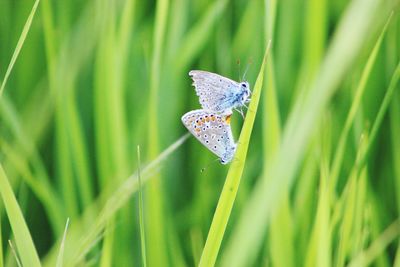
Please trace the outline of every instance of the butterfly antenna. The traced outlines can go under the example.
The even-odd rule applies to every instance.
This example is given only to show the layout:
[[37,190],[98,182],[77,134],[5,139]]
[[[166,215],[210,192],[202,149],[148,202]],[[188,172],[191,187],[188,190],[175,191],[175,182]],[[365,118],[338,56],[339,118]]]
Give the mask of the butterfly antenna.
[[218,158],[216,159],[215,159],[210,162],[204,167],[199,171],[202,173],[213,164],[217,161],[219,161],[219,158]]
[[247,63],[245,71],[242,78],[242,81],[245,81],[245,77],[249,68],[249,67],[252,63],[252,60],[248,60],[250,61]]

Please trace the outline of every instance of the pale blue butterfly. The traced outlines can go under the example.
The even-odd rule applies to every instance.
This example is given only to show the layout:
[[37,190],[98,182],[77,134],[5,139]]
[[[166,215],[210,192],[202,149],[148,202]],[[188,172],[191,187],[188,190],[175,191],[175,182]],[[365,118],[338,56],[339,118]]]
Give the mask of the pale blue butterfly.
[[249,83],[245,81],[243,82],[237,82],[217,74],[205,71],[197,70],[193,70],[188,73],[193,80],[193,84],[200,101],[202,108],[208,110],[223,114],[228,114],[232,113],[232,109],[238,110],[243,116],[243,112],[238,109],[246,105],[246,103],[250,101],[249,97],[251,93]]
[[232,159],[236,150],[236,145],[234,142],[230,125],[230,120],[231,114],[227,115],[200,109],[191,111],[183,115],[181,119],[186,128],[206,147],[220,158],[220,162],[223,164],[229,163]]

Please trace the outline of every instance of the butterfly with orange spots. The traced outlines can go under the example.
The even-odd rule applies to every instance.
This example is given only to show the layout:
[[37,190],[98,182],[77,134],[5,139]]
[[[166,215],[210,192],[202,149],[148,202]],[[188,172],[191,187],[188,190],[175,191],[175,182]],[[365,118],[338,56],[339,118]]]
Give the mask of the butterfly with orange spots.
[[215,112],[200,109],[198,110],[194,110],[187,113],[182,116],[182,121],[185,126],[202,144],[219,157],[222,164],[228,164],[232,159],[236,150],[236,145],[234,142],[230,125],[230,120],[231,114],[227,115],[219,114]]

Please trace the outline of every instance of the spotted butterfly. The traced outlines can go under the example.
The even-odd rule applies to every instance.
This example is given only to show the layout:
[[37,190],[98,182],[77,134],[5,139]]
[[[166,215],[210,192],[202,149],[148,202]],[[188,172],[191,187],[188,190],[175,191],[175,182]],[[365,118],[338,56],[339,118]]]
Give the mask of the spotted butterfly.
[[[251,93],[249,83],[245,81],[240,83],[214,73],[198,70],[193,70],[189,72],[189,76],[193,79],[193,83],[196,93],[199,97],[200,103],[203,109],[209,110],[223,114],[228,114],[232,113],[232,109],[237,109],[247,105],[245,104],[250,101],[249,97]],[[242,110],[238,111],[243,115]]]
[[220,158],[220,162],[223,164],[229,163],[232,159],[236,150],[236,145],[234,142],[230,125],[231,114],[228,115],[220,114],[210,111],[200,109],[191,111],[183,115],[181,119],[186,128],[206,147]]

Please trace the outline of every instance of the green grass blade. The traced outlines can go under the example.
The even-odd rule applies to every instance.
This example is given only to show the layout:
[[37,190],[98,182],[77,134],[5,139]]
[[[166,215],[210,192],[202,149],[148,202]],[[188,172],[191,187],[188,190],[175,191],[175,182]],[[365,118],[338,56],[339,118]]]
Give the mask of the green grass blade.
[[331,45],[314,82],[303,99],[298,98],[287,121],[279,151],[267,168],[264,178],[257,183],[253,192],[245,207],[237,226],[233,230],[233,235],[223,256],[223,266],[248,266],[255,258],[260,248],[265,235],[266,225],[282,199],[282,196],[294,182],[295,174],[304,155],[306,147],[311,138],[320,115],[326,107],[333,94],[351,66],[355,61],[361,49],[370,35],[370,29],[376,22],[378,15],[384,12],[380,5],[383,1],[368,0],[363,2],[355,0],[351,2],[345,15],[342,19]]
[[[153,46],[151,66],[150,81],[148,132],[148,154],[150,160],[154,159],[159,153],[159,122],[159,99],[161,80],[161,70],[163,54],[163,46],[165,39],[165,35],[169,5],[169,0],[161,0],[156,2],[156,10],[153,35]],[[162,248],[166,246],[166,240],[164,222],[165,221],[163,193],[164,192],[160,175],[158,173],[155,178],[148,184],[146,198],[149,204],[146,215],[146,221],[148,237],[147,247],[149,266],[160,266],[168,264],[168,257],[166,251]]]
[[15,260],[18,267],[23,267],[22,263],[21,265],[21,260],[20,260],[17,252],[11,240],[8,240],[8,241],[10,248]]
[[[59,228],[57,223],[62,220],[63,214],[63,210],[62,206],[61,201],[57,196],[54,189],[48,181],[47,176],[45,179],[45,175],[38,170],[36,174],[36,178],[30,169],[27,162],[21,158],[21,154],[16,151],[6,142],[0,138],[0,147],[2,151],[6,156],[7,160],[16,170],[16,171],[21,177],[23,181],[33,192],[36,196],[43,204],[48,216],[52,218],[52,230],[55,231]],[[41,179],[38,177],[42,177]]]
[[75,100],[75,96],[71,97],[68,97],[67,104],[67,117],[69,128],[68,126],[72,155],[72,159],[75,163],[76,168],[77,186],[79,190],[79,195],[82,202],[82,206],[84,207],[88,206],[91,202],[94,196],[93,189],[91,185],[92,178],[92,174],[90,170],[89,155],[88,157],[87,146],[85,142],[84,135]]
[[312,237],[308,251],[307,260],[304,266],[331,266],[331,257],[330,253],[331,249],[330,244],[330,240],[331,236],[329,224],[330,220],[329,207],[330,202],[329,191],[327,180],[325,175],[325,177],[321,177],[320,191],[318,203],[317,213]]
[[400,244],[398,244],[396,253],[395,257],[394,264],[393,266],[395,267],[399,267],[400,265]]
[[67,219],[63,235],[58,256],[57,259],[56,267],[62,267],[63,265],[64,257],[65,241],[69,225],[69,218],[67,218]]
[[355,119],[356,113],[359,108],[366,86],[368,80],[373,66],[376,60],[378,52],[381,46],[383,38],[393,15],[392,12],[383,28],[381,33],[376,42],[364,68],[353,99],[351,107],[346,119],[345,124],[342,131],[340,136],[335,154],[334,160],[332,164],[332,169],[330,181],[330,187],[333,191],[335,189],[340,170],[342,164],[349,133]]
[[14,236],[22,263],[25,266],[31,266],[36,267],[41,266],[39,258],[34,244],[28,228],[25,221],[21,210],[4,171],[2,166],[0,164],[0,192]]
[[[272,50],[271,55],[266,65],[266,76],[264,80],[264,85],[266,89],[263,95],[263,145],[265,168],[271,158],[273,158],[278,150],[281,139],[281,117],[279,109],[275,72],[274,55]],[[269,250],[269,257],[274,266],[294,266],[293,236],[292,212],[290,206],[289,193],[286,193],[279,209],[279,212],[272,222],[269,228],[269,234],[270,238],[267,242],[266,248]],[[276,13],[276,0],[265,1],[265,34],[268,39],[273,39]]]
[[145,227],[144,223],[143,206],[142,185],[141,178],[141,174],[140,169],[141,171],[140,154],[140,148],[138,145],[137,149],[138,167],[138,174],[139,196],[139,226],[140,230],[141,248],[142,262],[142,266],[145,267],[147,266],[146,248],[145,239]]
[[[394,96],[390,111],[391,125],[391,135],[393,160],[394,170],[394,187],[397,188],[396,194],[396,198],[398,214],[400,214],[400,139],[398,138],[400,135],[400,124],[398,123],[400,120],[400,92],[397,91]],[[399,241],[395,258],[395,262],[394,266],[400,267],[400,243]]]
[[[264,84],[266,91],[263,95],[263,103],[264,107],[263,111],[264,147],[264,151],[265,161],[268,161],[277,151],[280,143],[281,133],[280,118],[279,107],[275,77],[274,55],[272,50],[271,55],[266,65],[266,74]],[[274,35],[274,27],[275,23],[274,19],[276,15],[276,0],[265,1],[266,8],[265,21],[265,34],[268,40],[272,40]]]
[[29,31],[37,8],[40,1],[41,0],[36,0],[25,24],[20,37],[17,44],[10,62],[0,88],[0,99],[2,95],[10,74],[21,50],[26,38]]
[[393,96],[396,89],[398,89],[398,85],[400,78],[400,60],[394,72],[388,88],[385,95],[373,125],[371,130],[369,142],[367,146],[366,150],[362,157],[359,158],[356,163],[360,169],[364,165],[367,159],[373,144],[376,138],[381,125],[383,121],[385,115]]
[[227,2],[226,0],[218,0],[213,3],[199,22],[193,26],[193,27],[182,42],[182,45],[180,49],[178,49],[179,53],[179,57],[177,58],[176,69],[179,70],[183,70],[187,68],[187,66],[195,57],[201,50],[201,48],[205,45],[207,40],[210,36],[213,28],[218,19],[225,7]]
[[[1,242],[0,249],[0,266],[4,266],[4,259],[3,246]],[[1,219],[2,221],[1,211],[0,213],[0,240],[3,240],[2,231],[2,226]]]
[[330,226],[331,220],[330,206],[332,202],[329,190],[329,164],[332,147],[331,139],[332,126],[330,114],[328,110],[321,120],[324,126],[320,130],[319,134],[320,138],[319,144],[320,164],[320,175],[318,200],[315,221],[313,227],[306,260],[304,266],[325,266],[327,267],[331,266],[331,241],[332,231]]
[[105,228],[104,232],[105,231],[103,240],[101,257],[99,265],[101,267],[108,267],[112,266],[113,252],[113,246],[117,244],[114,243],[115,239],[115,228],[114,217],[111,217],[106,224]]
[[237,193],[244,167],[252,130],[254,123],[262,88],[266,61],[270,47],[270,41],[269,41],[255,85],[251,101],[238,142],[237,151],[229,169],[225,183],[222,191],[220,197],[203,251],[200,261],[199,266],[214,266],[226,228]]
[[[121,184],[118,188],[111,192],[103,188],[103,193],[94,204],[86,209],[82,218],[73,224],[66,240],[65,254],[66,266],[75,265],[79,263],[87,254],[96,242],[109,221],[127,202],[130,198],[139,188],[138,183],[137,174],[133,174]],[[186,141],[190,135],[190,132],[181,137],[162,152],[159,156],[144,167],[141,171],[143,183],[147,183],[151,179],[155,178],[154,173],[158,171],[162,163]],[[45,266],[54,266],[56,260],[56,256],[58,252],[58,246],[54,246],[45,260]],[[96,218],[91,220],[90,228],[87,230],[87,215],[90,219],[93,214],[97,214]]]
[[382,234],[375,240],[372,243],[367,249],[363,251],[352,260],[348,265],[349,267],[364,266],[369,266],[373,261],[376,258],[385,250],[387,246],[397,238],[400,234],[400,220],[397,220],[390,225],[390,226],[386,228]]

